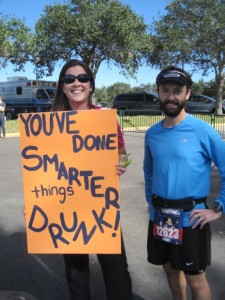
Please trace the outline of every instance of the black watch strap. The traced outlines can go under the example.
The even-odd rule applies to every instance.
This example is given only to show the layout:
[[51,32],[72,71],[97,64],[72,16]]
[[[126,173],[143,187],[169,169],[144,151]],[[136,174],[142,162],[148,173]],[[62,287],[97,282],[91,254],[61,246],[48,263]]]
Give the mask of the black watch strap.
[[223,207],[221,203],[219,202],[215,201],[213,205],[213,207],[214,211],[219,212],[219,211],[223,212]]

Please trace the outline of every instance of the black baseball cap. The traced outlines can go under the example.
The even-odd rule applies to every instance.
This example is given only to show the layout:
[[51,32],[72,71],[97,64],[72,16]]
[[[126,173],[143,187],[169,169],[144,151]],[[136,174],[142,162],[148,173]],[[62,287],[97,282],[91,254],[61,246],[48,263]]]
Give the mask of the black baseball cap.
[[192,81],[188,73],[182,71],[182,69],[176,70],[178,69],[172,69],[168,70],[169,69],[161,71],[157,77],[156,82],[157,86],[158,86],[166,82],[171,81],[176,82],[182,85],[187,85],[185,86],[189,87],[192,85]]

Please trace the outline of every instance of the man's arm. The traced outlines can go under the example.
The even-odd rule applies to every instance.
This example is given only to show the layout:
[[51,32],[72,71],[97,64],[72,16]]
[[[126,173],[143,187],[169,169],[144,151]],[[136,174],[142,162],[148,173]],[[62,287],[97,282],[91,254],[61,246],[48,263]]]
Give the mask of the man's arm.
[[3,112],[5,111],[5,105],[1,105],[0,111]]
[[152,195],[152,185],[153,167],[153,163],[152,158],[147,142],[147,138],[145,137],[144,156],[143,169],[144,173],[145,185],[145,194],[146,200],[149,204],[150,203]]

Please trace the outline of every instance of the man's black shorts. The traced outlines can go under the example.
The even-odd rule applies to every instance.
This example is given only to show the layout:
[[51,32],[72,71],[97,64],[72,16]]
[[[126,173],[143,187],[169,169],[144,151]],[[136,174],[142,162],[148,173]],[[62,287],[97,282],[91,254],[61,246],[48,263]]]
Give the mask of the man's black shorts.
[[210,265],[211,261],[211,233],[210,226],[208,223],[201,229],[198,227],[194,229],[190,227],[184,227],[183,232],[183,245],[177,245],[156,239],[153,236],[153,222],[151,221],[149,222],[148,235],[147,247],[148,253],[148,261],[153,264],[158,265],[162,265],[169,262],[174,269],[181,270],[192,273],[193,272],[199,273],[203,270],[205,270],[207,265]]

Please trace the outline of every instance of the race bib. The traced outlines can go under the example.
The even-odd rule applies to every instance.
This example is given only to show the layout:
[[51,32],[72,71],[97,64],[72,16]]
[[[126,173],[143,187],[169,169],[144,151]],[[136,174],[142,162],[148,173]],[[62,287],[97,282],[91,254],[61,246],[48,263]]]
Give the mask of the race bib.
[[182,209],[160,208],[156,208],[154,214],[154,223],[153,236],[157,239],[159,239],[169,243],[180,245],[182,244],[183,230],[183,218],[182,214],[183,210]]

